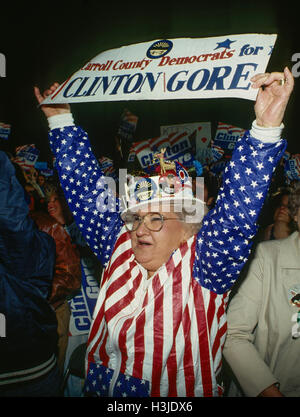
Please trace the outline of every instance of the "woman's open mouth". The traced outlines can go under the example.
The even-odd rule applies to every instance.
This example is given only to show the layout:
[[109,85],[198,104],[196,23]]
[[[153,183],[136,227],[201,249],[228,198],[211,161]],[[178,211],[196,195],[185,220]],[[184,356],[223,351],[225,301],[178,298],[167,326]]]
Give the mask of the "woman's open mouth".
[[150,246],[151,244],[151,243],[144,241],[140,241],[139,239],[138,244],[140,246]]

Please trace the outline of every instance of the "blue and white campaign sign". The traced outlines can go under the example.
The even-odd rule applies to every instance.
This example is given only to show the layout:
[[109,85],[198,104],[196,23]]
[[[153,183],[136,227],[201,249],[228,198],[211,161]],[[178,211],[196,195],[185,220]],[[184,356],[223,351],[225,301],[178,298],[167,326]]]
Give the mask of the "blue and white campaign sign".
[[224,154],[227,155],[232,153],[238,139],[242,137],[245,133],[246,129],[234,126],[228,123],[218,122],[218,124],[214,140],[212,145],[216,151],[219,147],[225,151]]
[[69,335],[72,336],[81,335],[89,333],[93,313],[99,293],[99,284],[95,276],[95,269],[92,261],[87,258],[81,260],[82,278],[82,283],[80,293],[71,299],[69,303],[71,314],[69,326]]
[[0,123],[0,138],[7,140],[8,140],[9,136],[11,132],[11,125],[1,122]]
[[48,165],[47,162],[40,161],[36,161],[34,167],[38,170],[46,170],[48,169]]
[[160,129],[161,135],[166,135],[175,132],[185,131],[191,137],[193,134],[195,137],[195,148],[194,152],[197,160],[204,164],[206,163],[206,159],[205,155],[207,154],[207,149],[210,144],[211,138],[211,122],[199,122],[197,123],[188,123],[180,124],[165,126],[161,126]]
[[35,147],[35,144],[30,144],[26,145],[23,145],[16,148],[16,155],[13,159],[15,163],[19,164],[24,170],[29,170],[34,167],[38,159],[40,151]]
[[179,99],[233,97],[256,100],[257,90],[252,89],[250,79],[255,74],[265,72],[270,57],[276,40],[277,34],[240,34],[215,37],[194,39],[190,38],[162,39],[125,46],[103,52],[83,65],[81,69],[68,78],[51,96],[44,100],[43,104],[103,101]]
[[155,154],[165,147],[165,157],[171,161],[176,161],[188,168],[192,167],[194,159],[190,137],[188,133],[184,131],[174,131],[168,135],[164,135],[132,143],[129,162],[133,162],[135,155],[144,171],[150,173],[154,171],[157,164]]

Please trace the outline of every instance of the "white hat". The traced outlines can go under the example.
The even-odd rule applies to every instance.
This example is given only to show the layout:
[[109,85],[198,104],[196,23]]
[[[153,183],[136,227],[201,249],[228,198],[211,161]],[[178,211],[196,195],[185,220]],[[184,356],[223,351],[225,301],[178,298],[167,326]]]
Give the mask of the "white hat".
[[128,182],[125,186],[126,192],[126,207],[121,214],[122,219],[127,212],[135,212],[141,209],[146,210],[157,211],[157,205],[164,211],[170,211],[172,202],[173,212],[182,212],[183,209],[189,214],[190,222],[196,222],[201,221],[204,214],[205,204],[203,199],[197,198],[193,195],[191,179],[183,166],[175,160],[171,162],[164,160],[162,151],[159,165],[157,166],[153,175],[147,175],[140,177],[128,176]]

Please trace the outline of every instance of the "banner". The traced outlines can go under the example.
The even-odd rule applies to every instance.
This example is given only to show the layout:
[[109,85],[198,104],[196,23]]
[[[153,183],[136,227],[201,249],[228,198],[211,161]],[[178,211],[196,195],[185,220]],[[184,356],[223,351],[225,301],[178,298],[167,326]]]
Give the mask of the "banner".
[[144,171],[149,173],[153,171],[158,162],[155,157],[155,153],[159,152],[162,148],[166,148],[165,155],[166,160],[176,161],[182,164],[186,168],[188,169],[193,166],[194,154],[193,146],[191,142],[189,134],[186,132],[175,132],[165,136],[161,136],[138,142],[134,142],[130,150],[129,158],[129,162],[133,162],[135,157],[137,157],[141,166]]
[[116,173],[113,162],[113,160],[105,156],[103,156],[98,159],[98,160],[102,171],[105,176],[111,177],[116,181],[118,181],[119,180]]
[[38,159],[38,158],[40,151],[36,148],[34,144],[29,144],[31,145],[24,145],[16,148],[16,155],[13,161],[21,166],[24,170],[29,170],[34,167]]
[[231,156],[233,150],[238,139],[243,136],[246,131],[246,129],[234,126],[226,123],[218,122],[218,124],[214,140],[213,140],[211,145],[213,153],[214,159],[217,160],[224,156]]
[[38,171],[40,172],[39,173],[44,176],[46,177],[50,177],[54,175],[54,173],[53,169],[42,169]]
[[126,140],[130,142],[133,140],[134,134],[135,133],[138,120],[138,117],[130,112],[129,110],[125,109],[122,114],[121,116],[121,120],[119,128],[117,133],[118,135],[122,140]]
[[195,153],[195,158],[203,164],[206,164],[206,156],[207,152],[206,151],[210,144],[211,138],[211,122],[195,122],[193,123],[188,123],[180,124],[165,126],[161,126],[160,129],[161,135],[166,135],[175,132],[186,131],[190,136],[195,135],[196,148]]
[[82,283],[80,293],[71,299],[69,302],[71,313],[69,328],[69,335],[72,336],[89,333],[93,313],[99,293],[99,284],[95,276],[95,270],[93,266],[93,261],[87,258],[81,260],[82,278]]
[[11,132],[11,125],[1,122],[0,123],[0,138],[7,140]]
[[47,162],[38,161],[36,162],[34,167],[38,170],[47,170],[48,168],[48,166]]
[[290,158],[285,160],[284,168],[286,177],[291,181],[295,180],[299,181],[300,179],[300,154],[294,154],[290,156]]
[[235,97],[256,100],[257,90],[252,89],[250,79],[255,73],[264,73],[278,35],[250,34],[240,34],[215,37],[193,39],[189,38],[163,39],[129,45],[103,52],[85,64],[75,73],[68,78],[51,96],[44,100],[43,104],[105,101],[138,100],[189,99],[228,97]]

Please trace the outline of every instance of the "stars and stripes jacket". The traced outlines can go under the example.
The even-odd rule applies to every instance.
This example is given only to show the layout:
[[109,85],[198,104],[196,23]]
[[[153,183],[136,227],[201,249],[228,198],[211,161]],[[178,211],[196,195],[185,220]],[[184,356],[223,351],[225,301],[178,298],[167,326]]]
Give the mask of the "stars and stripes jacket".
[[250,136],[249,131],[238,141],[231,160],[226,167],[216,205],[204,218],[201,230],[173,252],[169,260],[148,280],[146,270],[136,262],[131,245],[130,235],[125,229],[120,218],[119,203],[105,188],[102,173],[91,149],[87,134],[77,125],[50,130],[50,144],[56,159],[56,165],[67,200],[84,237],[105,267],[101,287],[94,314],[88,341],[87,356],[87,375],[85,389],[87,395],[112,396],[219,396],[221,391],[217,381],[221,366],[222,350],[225,340],[227,327],[225,310],[228,293],[238,276],[250,253],[251,241],[257,230],[256,222],[267,192],[273,170],[284,151],[287,142],[280,140],[276,144],[265,143]]

